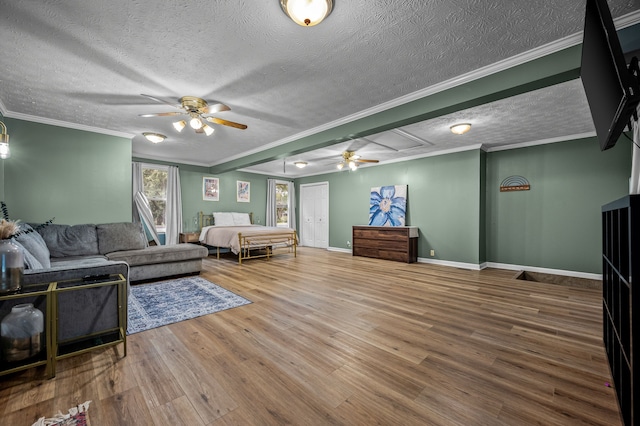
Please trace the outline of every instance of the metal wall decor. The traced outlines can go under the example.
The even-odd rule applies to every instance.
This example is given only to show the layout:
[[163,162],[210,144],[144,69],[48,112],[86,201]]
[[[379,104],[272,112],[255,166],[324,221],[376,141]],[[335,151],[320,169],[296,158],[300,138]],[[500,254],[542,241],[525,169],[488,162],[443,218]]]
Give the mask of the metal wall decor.
[[529,181],[525,178],[517,175],[513,175],[506,178],[501,182],[500,187],[500,192],[523,191],[530,190],[530,185]]

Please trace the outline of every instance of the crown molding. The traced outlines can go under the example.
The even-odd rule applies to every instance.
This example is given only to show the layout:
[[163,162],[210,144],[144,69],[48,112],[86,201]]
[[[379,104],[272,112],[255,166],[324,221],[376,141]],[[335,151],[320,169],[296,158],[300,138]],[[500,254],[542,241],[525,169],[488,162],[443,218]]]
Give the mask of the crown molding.
[[[583,37],[583,31],[573,34],[522,53],[434,85],[342,118],[264,145],[259,148],[215,162],[212,166],[239,159],[245,156],[257,153],[325,131],[405,104],[488,76],[543,57],[580,44]],[[640,23],[640,11],[635,11],[614,20],[617,30]]]
[[6,117],[43,124],[78,130],[119,137],[130,139],[136,135],[128,133],[105,129],[73,123],[52,119],[39,117],[25,114],[8,111],[5,115]]
[[558,137],[520,143],[500,146],[492,147],[482,147],[487,152],[493,152],[523,148],[534,146],[554,143],[561,142],[584,139],[593,137],[597,136],[594,130],[593,132],[589,132]]

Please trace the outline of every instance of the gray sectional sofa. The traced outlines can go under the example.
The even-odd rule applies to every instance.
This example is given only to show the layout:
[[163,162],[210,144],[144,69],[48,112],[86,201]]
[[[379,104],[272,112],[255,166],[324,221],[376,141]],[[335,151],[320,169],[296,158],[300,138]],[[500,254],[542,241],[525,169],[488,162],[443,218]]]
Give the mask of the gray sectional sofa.
[[122,223],[67,225],[52,224],[41,228],[36,231],[18,236],[15,240],[24,248],[26,266],[24,280],[25,284],[40,282],[58,281],[116,273],[122,273],[131,282],[162,278],[176,275],[195,274],[201,271],[202,261],[208,254],[208,250],[204,247],[194,244],[181,244],[166,246],[148,246],[146,237],[141,224],[122,222]]

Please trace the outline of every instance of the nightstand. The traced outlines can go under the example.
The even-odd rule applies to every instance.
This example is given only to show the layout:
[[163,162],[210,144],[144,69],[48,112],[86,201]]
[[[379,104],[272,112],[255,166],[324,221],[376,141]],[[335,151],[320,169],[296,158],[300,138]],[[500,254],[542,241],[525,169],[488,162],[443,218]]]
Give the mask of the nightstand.
[[186,232],[184,233],[180,233],[179,240],[180,243],[199,243],[199,240],[200,232]]

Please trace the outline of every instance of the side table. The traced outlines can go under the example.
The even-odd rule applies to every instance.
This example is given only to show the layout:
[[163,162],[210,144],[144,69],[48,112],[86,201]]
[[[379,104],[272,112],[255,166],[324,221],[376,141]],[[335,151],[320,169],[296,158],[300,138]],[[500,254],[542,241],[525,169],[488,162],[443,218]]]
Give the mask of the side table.
[[44,317],[44,331],[41,337],[41,349],[39,353],[25,360],[10,362],[5,361],[4,356],[0,357],[0,376],[43,365],[46,365],[46,373],[48,377],[53,377],[55,373],[50,362],[51,356],[51,340],[52,332],[51,328],[52,320],[52,308],[51,289],[54,284],[46,283],[40,283],[38,284],[28,285],[23,287],[20,293],[0,296],[0,320],[10,313],[13,306],[26,303],[32,303],[34,307],[42,312]]
[[185,233],[180,233],[179,238],[179,242],[182,243],[194,243],[199,244],[199,240],[200,232],[183,232]]

